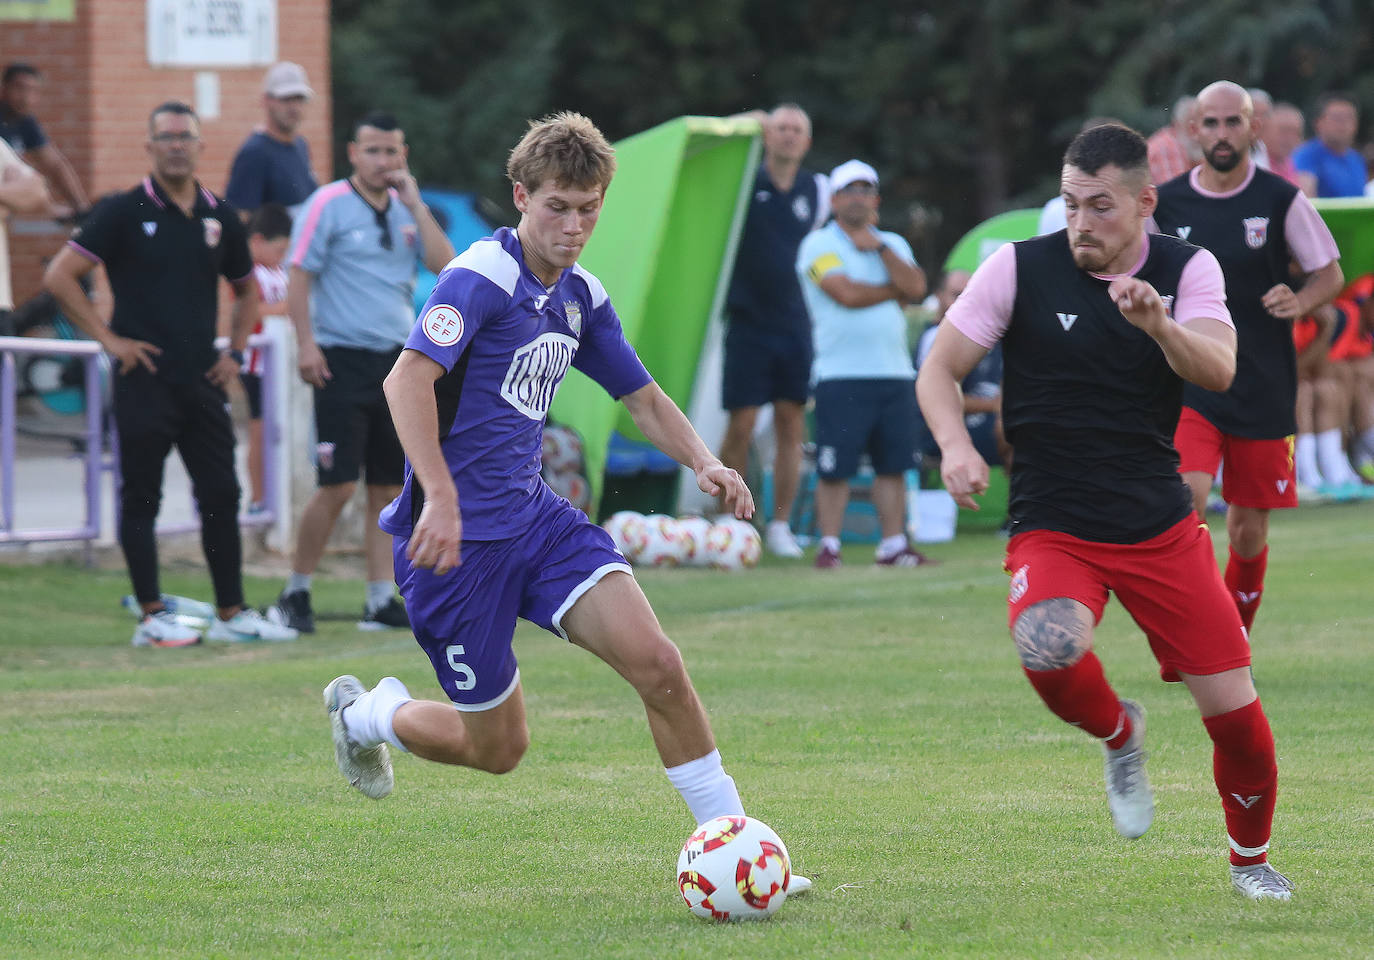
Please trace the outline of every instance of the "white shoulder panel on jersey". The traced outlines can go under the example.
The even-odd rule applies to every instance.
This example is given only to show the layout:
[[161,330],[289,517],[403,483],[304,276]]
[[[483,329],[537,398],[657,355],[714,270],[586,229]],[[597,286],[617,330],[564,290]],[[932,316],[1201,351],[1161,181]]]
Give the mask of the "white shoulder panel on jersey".
[[589,289],[593,309],[598,309],[609,299],[608,294],[601,282],[592,274],[579,264],[575,263],[572,268],[574,273],[585,281]]
[[813,229],[817,229],[826,223],[830,216],[831,206],[830,201],[829,180],[824,174],[816,173],[815,178],[818,200],[815,220],[813,224]]
[[482,275],[502,289],[509,295],[513,295],[520,275],[520,265],[495,239],[484,239],[475,242],[462,253],[455,257],[444,269],[444,273],[455,268],[463,268]]

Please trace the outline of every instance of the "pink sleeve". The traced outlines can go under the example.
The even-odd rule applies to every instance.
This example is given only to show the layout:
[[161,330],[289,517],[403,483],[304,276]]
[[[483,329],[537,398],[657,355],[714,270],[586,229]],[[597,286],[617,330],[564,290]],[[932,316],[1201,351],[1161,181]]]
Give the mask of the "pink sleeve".
[[1225,302],[1225,280],[1218,261],[1210,251],[1200,248],[1182,269],[1173,309],[1173,318],[1177,324],[1186,324],[1196,319],[1207,318],[1220,321],[1234,328],[1234,323]]
[[1325,266],[1340,256],[1338,248],[1329,229],[1307,196],[1299,191],[1294,197],[1284,221],[1284,233],[1286,242],[1291,254],[1305,272],[1310,273]]
[[1016,294],[1016,259],[1013,244],[1006,243],[993,253],[975,270],[964,291],[954,302],[946,313],[945,320],[971,340],[985,348],[991,349],[1002,337],[1010,323]]

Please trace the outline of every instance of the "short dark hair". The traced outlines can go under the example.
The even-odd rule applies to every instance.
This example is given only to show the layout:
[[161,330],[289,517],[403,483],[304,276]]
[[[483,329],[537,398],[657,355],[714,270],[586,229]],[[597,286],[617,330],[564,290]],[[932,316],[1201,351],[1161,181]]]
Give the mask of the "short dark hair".
[[1321,94],[1315,102],[1313,118],[1320,118],[1332,103],[1346,103],[1357,110],[1357,114],[1359,109],[1358,102],[1354,96],[1344,91],[1332,91]]
[[19,76],[30,76],[37,77],[41,76],[41,71],[35,66],[26,62],[14,62],[5,67],[0,83],[7,84]]
[[247,228],[249,235],[260,235],[269,241],[290,236],[292,229],[292,219],[286,207],[278,203],[268,202],[259,207],[250,217]]
[[148,122],[149,130],[151,134],[154,120],[158,115],[168,114],[189,116],[199,127],[199,119],[192,106],[180,101],[166,101],[153,109],[149,115]]
[[1148,177],[1148,148],[1145,138],[1135,130],[1117,122],[1107,122],[1081,131],[1070,143],[1063,158],[1064,165],[1072,166],[1091,176],[1096,175],[1103,167],[1115,165],[1125,173],[1142,172]]
[[371,111],[359,119],[353,126],[352,139],[356,142],[361,128],[365,126],[386,132],[400,129],[397,119],[393,114],[382,111]]

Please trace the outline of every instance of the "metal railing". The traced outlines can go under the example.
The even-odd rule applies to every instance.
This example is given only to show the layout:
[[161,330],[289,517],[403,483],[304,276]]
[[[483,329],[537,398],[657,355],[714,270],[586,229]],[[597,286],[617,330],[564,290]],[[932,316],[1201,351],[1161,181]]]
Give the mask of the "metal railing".
[[[115,530],[119,522],[119,471],[117,435],[112,420],[108,427],[110,458],[106,463],[106,399],[100,380],[102,348],[95,342],[0,336],[0,544],[75,541],[85,541],[87,561],[102,532],[102,473],[109,468],[115,479]],[[84,366],[85,415],[84,458],[85,518],[80,526],[17,530],[15,467],[16,459],[18,372],[17,356],[66,356],[80,358]],[[280,466],[278,451],[283,419],[278,398],[280,387],[272,358],[276,346],[268,336],[251,336],[250,345],[264,351],[262,394],[264,446],[263,456],[265,511],[240,515],[240,526],[267,527],[275,522],[280,508],[277,482]],[[158,534],[174,534],[198,531],[198,521],[158,525]]]

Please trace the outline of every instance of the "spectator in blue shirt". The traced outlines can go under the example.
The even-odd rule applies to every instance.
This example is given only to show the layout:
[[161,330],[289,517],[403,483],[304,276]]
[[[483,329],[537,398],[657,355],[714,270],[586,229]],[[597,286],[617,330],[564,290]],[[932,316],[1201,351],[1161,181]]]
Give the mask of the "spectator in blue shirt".
[[234,158],[225,197],[238,209],[245,220],[264,203],[280,203],[293,215],[318,186],[311,168],[308,142],[298,132],[313,92],[304,68],[294,62],[282,61],[270,68],[265,76],[262,100],[267,123],[247,137]]
[[1297,148],[1292,158],[1298,173],[1299,185],[1308,197],[1362,197],[1368,177],[1362,156],[1354,146],[1359,124],[1358,109],[1352,97],[1342,93],[1327,93],[1318,99],[1313,127],[1317,136]]
[[25,162],[42,174],[60,197],[69,205],[68,209],[54,207],[53,212],[60,217],[80,215],[89,208],[88,198],[71,164],[49,139],[34,116],[42,88],[42,73],[32,64],[15,62],[7,65],[0,80],[0,135]]

